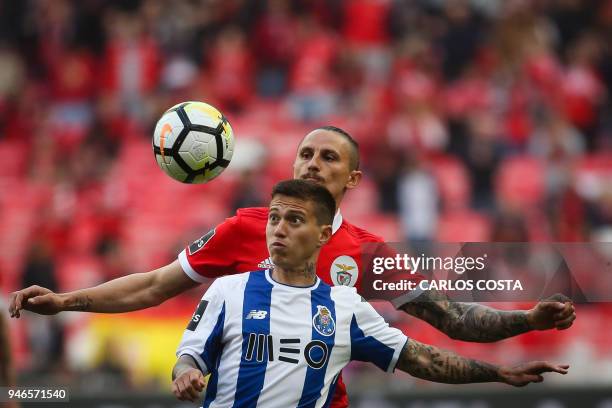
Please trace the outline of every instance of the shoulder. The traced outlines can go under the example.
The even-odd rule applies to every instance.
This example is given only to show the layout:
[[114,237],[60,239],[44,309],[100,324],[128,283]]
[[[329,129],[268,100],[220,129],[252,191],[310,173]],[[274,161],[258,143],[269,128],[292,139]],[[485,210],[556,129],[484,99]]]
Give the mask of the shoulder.
[[262,229],[261,227],[267,222],[268,212],[268,208],[264,207],[259,207],[255,208],[242,208],[237,210],[235,215],[227,219],[217,227],[227,233],[242,234],[256,234],[261,233]]
[[242,220],[256,220],[260,221],[263,220],[267,220],[268,214],[268,207],[252,207],[250,208],[241,208],[236,211],[236,217]]
[[359,301],[361,301],[361,296],[357,293],[357,289],[354,287],[339,285],[337,286],[331,286],[331,295],[335,300],[336,302],[340,302],[346,305],[349,304],[354,304]]
[[215,279],[215,280],[211,286],[215,286],[217,290],[225,291],[229,291],[236,290],[240,288],[245,286],[251,273],[258,273],[256,272],[244,272],[246,273],[241,273],[223,276]]
[[384,239],[381,237],[355,225],[350,223],[345,219],[341,225],[340,229],[355,239],[361,242],[384,242]]

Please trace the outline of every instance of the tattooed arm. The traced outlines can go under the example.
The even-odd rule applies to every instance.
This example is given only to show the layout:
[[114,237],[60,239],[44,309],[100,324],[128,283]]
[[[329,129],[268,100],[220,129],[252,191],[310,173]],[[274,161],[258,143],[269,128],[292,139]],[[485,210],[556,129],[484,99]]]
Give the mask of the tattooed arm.
[[477,342],[494,342],[533,330],[544,330],[554,328],[561,330],[568,328],[576,317],[574,308],[569,299],[561,295],[556,295],[545,301],[541,302],[529,311],[502,311],[475,303],[452,302],[441,292],[430,290],[423,293],[416,299],[402,306],[402,310],[418,318],[426,321],[453,339]]
[[489,382],[501,382],[516,386],[523,386],[529,383],[543,381],[542,373],[547,372],[567,373],[568,365],[554,365],[547,362],[531,362],[512,367],[497,366],[484,362],[462,357],[452,352],[439,349],[433,346],[427,345],[414,340],[408,339],[399,357],[396,367],[416,377],[430,381],[457,384]]
[[66,293],[57,294],[46,288],[34,286],[12,293],[9,304],[9,310],[12,317],[20,317],[20,310],[28,310],[39,314],[50,315],[65,311],[79,311],[103,313],[119,313],[138,310],[157,305],[174,296],[198,285],[184,273],[178,261],[174,261],[170,264],[150,272],[132,274],[109,281],[97,286]]

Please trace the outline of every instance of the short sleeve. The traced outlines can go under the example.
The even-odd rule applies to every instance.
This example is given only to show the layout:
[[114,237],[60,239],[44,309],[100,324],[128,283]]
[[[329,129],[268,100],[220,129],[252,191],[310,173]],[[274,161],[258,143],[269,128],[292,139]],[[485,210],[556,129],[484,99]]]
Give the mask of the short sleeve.
[[215,278],[236,272],[234,265],[236,259],[235,254],[238,249],[236,247],[241,242],[240,235],[240,221],[239,216],[235,216],[225,220],[225,221],[191,244],[179,254],[178,259],[183,270],[192,280],[202,283],[208,278]]
[[388,324],[368,302],[364,301],[357,301],[355,306],[350,328],[351,348],[351,360],[371,362],[384,371],[393,372],[399,356],[408,338],[400,330],[390,327]]
[[220,283],[217,279],[210,287],[201,300],[196,309],[184,332],[176,353],[177,357],[184,355],[188,355],[194,358],[202,372],[206,374],[210,372],[210,368],[215,366],[215,362],[219,357],[225,321],[225,303],[222,292],[220,289]]

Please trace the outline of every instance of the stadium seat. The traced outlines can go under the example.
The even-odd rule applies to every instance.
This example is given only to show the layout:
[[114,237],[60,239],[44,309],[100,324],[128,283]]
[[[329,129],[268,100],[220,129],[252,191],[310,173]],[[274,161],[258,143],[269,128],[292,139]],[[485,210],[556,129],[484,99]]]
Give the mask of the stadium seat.
[[401,230],[399,221],[395,215],[386,215],[373,213],[371,214],[363,214],[354,218],[351,218],[351,223],[372,233],[383,237],[386,242],[403,242],[403,236]]
[[536,206],[542,201],[545,190],[545,179],[544,168],[541,162],[534,158],[527,156],[516,156],[508,159],[502,162],[495,177],[495,182],[497,197],[501,204],[507,206],[521,210]]
[[2,157],[2,165],[0,173],[0,178],[17,177],[23,175],[25,170],[26,162],[28,158],[28,144],[22,141],[16,140],[2,140],[0,143],[0,157]]
[[102,281],[102,273],[100,261],[95,256],[84,254],[66,253],[60,256],[56,264],[56,275],[58,279],[59,287],[61,291],[70,291],[96,285]]
[[375,183],[367,177],[364,177],[360,183],[359,187],[348,192],[341,206],[343,216],[351,220],[355,218],[370,214],[377,213],[378,194]]
[[464,164],[457,158],[451,155],[443,155],[431,159],[428,166],[437,181],[439,191],[443,205],[445,210],[458,210],[468,208],[469,206],[471,191],[469,176]]
[[576,165],[575,172],[575,187],[578,192],[585,197],[590,199],[594,198],[601,192],[602,186],[612,178],[612,154],[608,153],[598,153],[587,155],[580,159]]
[[442,214],[438,222],[437,240],[443,242],[483,242],[490,240],[490,232],[491,224],[489,218],[479,213],[471,211],[459,211],[457,212],[448,212]]

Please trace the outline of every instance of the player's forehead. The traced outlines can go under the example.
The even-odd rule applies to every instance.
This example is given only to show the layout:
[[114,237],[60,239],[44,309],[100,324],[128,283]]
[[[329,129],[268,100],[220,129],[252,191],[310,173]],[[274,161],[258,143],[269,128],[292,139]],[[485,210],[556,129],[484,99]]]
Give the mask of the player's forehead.
[[276,194],[272,199],[269,206],[269,212],[288,213],[298,213],[306,215],[310,215],[314,213],[313,203],[309,200],[305,200],[280,194]]
[[349,142],[341,135],[336,132],[324,129],[316,129],[305,136],[298,147],[298,151],[301,151],[305,149],[322,150],[332,150],[346,157],[348,157],[350,149]]

